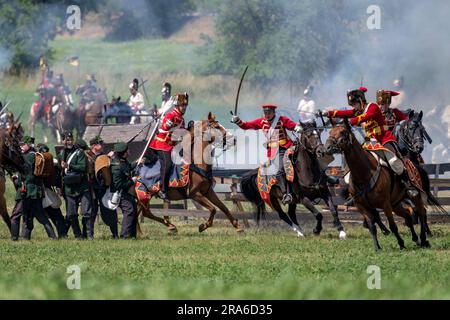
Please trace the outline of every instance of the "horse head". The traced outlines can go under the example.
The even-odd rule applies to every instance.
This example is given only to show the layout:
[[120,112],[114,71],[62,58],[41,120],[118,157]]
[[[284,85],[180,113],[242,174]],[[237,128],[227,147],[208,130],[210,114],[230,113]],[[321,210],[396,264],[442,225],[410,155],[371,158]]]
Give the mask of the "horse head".
[[329,136],[325,144],[325,149],[326,153],[330,155],[343,152],[349,149],[353,143],[356,137],[354,137],[347,119],[344,120],[344,125],[334,125],[329,132]]
[[[200,145],[202,153],[207,147],[211,147],[211,153],[216,157],[236,144],[236,138],[221,125],[216,119],[216,117],[213,113],[209,112],[206,120],[195,121],[190,121],[187,127],[190,137],[190,142],[194,150],[198,150],[194,146]],[[178,141],[184,140],[181,137],[171,136]],[[215,153],[219,149],[220,154]],[[210,162],[208,158],[206,162]]]
[[425,130],[422,124],[423,113],[422,111],[418,112],[411,110],[409,113],[409,118],[401,127],[399,131],[399,137],[401,141],[409,151],[413,153],[420,154],[424,149],[424,140]]
[[321,140],[320,133],[318,129],[315,121],[310,122],[299,122],[303,130],[300,139],[300,148],[304,148],[307,152],[316,156],[320,158],[324,157],[326,153],[325,148]]

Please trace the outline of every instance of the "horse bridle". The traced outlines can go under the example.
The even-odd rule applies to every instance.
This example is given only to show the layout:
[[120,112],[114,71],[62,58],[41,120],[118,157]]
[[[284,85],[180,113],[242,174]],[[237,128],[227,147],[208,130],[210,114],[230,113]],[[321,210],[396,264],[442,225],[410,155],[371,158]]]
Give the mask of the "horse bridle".
[[[415,134],[416,130],[421,129],[421,125],[413,120],[410,120],[405,123],[400,129],[401,134],[399,134],[399,138],[406,146],[411,152],[418,153],[415,149],[414,144],[418,139],[422,138],[423,140],[423,134],[424,133],[420,132],[420,138],[418,136],[416,139]],[[413,132],[413,140],[412,142],[409,138],[408,131],[410,130],[413,129],[412,134]],[[411,123],[415,124],[412,128],[408,125]]]
[[338,140],[334,137],[330,136],[329,137],[328,139],[332,141],[332,150],[336,150],[337,152],[342,153],[343,151],[341,145],[350,146],[354,143],[354,138],[353,133],[347,130],[342,132],[342,135],[346,134],[344,135],[346,136],[341,136]]
[[306,141],[308,137],[304,136],[311,132],[316,137],[319,142],[316,146],[309,148],[308,147],[305,143],[302,142],[302,138],[299,139],[299,144],[303,149],[312,154],[315,154],[318,148],[323,144],[321,140],[321,138],[316,128],[314,127],[310,127],[312,128],[307,128],[307,129],[303,131],[302,136]]

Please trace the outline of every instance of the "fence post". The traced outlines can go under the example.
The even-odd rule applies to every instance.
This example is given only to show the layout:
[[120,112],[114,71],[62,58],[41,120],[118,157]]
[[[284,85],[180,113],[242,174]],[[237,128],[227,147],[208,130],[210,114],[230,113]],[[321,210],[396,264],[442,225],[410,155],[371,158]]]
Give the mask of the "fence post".
[[[435,179],[438,179],[439,178],[439,174],[440,164],[438,164],[440,163],[436,164],[435,171]],[[433,192],[434,196],[438,196],[439,187],[436,185],[435,184]]]

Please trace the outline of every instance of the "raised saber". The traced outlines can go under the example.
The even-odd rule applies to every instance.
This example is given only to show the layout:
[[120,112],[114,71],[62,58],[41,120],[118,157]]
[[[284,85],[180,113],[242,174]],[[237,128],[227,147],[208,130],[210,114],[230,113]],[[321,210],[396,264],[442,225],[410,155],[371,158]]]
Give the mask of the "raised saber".
[[[242,86],[243,80],[247,71],[249,66],[247,65],[241,77],[237,93],[235,101],[234,115],[237,115],[238,105],[239,98],[240,92]],[[230,112],[232,115],[234,114],[230,111]]]
[[5,111],[9,104],[10,104],[11,100],[10,99],[0,111],[0,115]]

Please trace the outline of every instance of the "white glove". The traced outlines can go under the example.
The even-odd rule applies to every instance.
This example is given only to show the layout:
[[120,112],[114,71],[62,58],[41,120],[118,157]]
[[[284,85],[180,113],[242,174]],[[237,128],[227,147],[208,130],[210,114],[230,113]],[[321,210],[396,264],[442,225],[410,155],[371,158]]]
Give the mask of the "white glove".
[[231,118],[231,122],[234,123],[236,123],[240,121],[240,119],[237,115],[233,115]]
[[296,128],[295,126],[294,130],[296,133],[301,133],[303,130],[302,126],[300,125],[296,125]]

